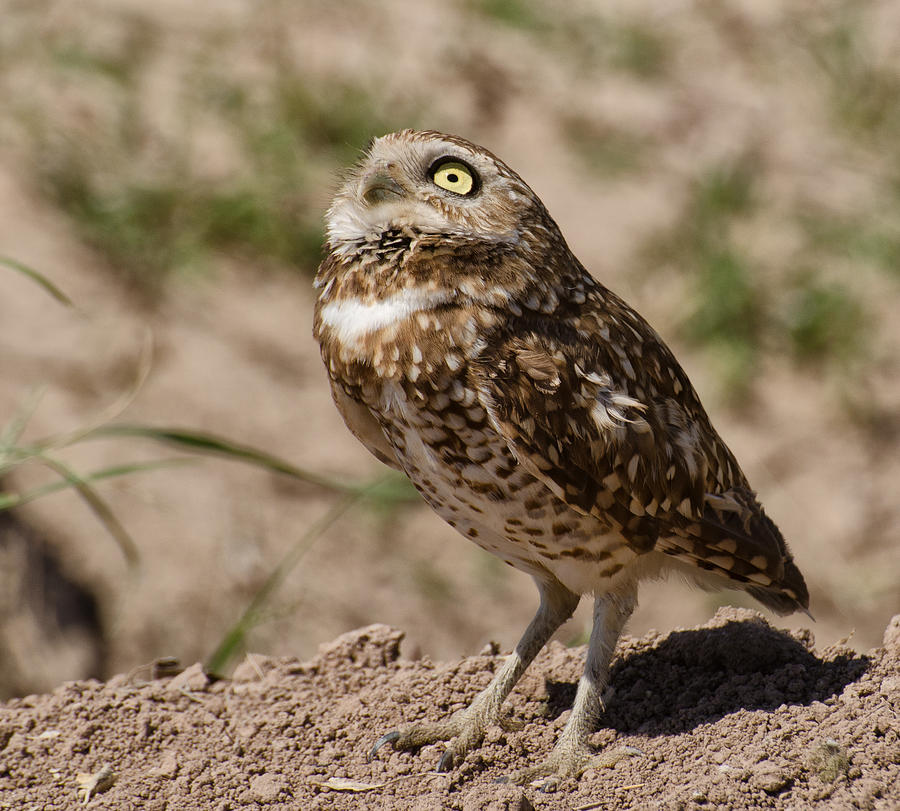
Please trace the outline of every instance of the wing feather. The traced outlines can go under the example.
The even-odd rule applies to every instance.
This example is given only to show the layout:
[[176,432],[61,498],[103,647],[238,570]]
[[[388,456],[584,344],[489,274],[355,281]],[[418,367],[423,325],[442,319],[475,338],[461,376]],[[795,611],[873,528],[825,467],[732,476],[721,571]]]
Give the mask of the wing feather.
[[613,522],[634,551],[647,552],[656,549],[723,575],[777,611],[789,611],[808,605],[806,588],[780,532],[763,511],[731,452],[714,431],[686,376],[661,342],[654,349],[652,368],[657,372],[650,381],[640,362],[600,343],[586,346],[579,335],[533,329],[506,330],[487,343],[469,371],[483,408],[520,463],[575,510]]

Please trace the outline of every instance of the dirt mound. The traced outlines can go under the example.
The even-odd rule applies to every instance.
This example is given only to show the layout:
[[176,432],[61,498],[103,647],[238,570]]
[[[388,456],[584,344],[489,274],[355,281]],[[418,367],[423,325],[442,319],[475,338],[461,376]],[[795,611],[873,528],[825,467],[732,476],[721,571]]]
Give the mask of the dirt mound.
[[436,745],[411,754],[383,749],[372,763],[366,760],[373,741],[405,720],[441,716],[463,706],[487,683],[503,657],[490,651],[449,664],[400,657],[401,632],[379,624],[340,636],[308,661],[249,656],[230,680],[213,681],[196,665],[173,677],[118,676],[107,682],[71,682],[49,695],[15,699],[0,707],[0,807],[72,808],[77,790],[95,808],[193,809],[272,808],[545,808],[740,807],[797,808],[821,801],[826,808],[896,808],[900,802],[900,616],[893,618],[882,646],[863,656],[840,646],[814,651],[810,634],[775,631],[755,612],[725,608],[702,628],[621,640],[613,671],[609,709],[592,741],[595,746],[631,752],[613,768],[587,772],[580,781],[563,782],[550,792],[497,784],[494,780],[549,753],[572,698],[585,651],[549,645],[508,700],[512,718],[527,722],[521,731],[490,730],[484,745],[451,774],[432,773],[441,753]]

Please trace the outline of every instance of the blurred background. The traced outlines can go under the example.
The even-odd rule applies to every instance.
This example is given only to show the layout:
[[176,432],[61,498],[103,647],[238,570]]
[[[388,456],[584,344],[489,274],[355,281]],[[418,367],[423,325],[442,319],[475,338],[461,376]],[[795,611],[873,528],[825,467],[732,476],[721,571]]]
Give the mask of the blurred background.
[[[348,433],[333,406],[311,331],[312,278],[321,254],[322,217],[340,174],[372,136],[407,126],[457,133],[495,151],[533,186],[588,269],[649,319],[681,359],[716,424],[789,541],[810,587],[818,643],[847,638],[860,651],[876,645],[900,598],[900,5],[890,0],[803,2],[745,0],[545,2],[538,0],[213,0],[201,4],[175,0],[0,0],[0,509],[0,555],[0,695],[49,690],[64,680],[132,670],[164,655],[207,661],[230,638],[217,665],[226,672],[242,650],[307,657],[339,632],[380,620],[408,631],[405,654],[447,659],[477,652],[491,639],[511,649],[538,603],[532,582],[455,534],[395,481],[348,505],[346,493],[387,473]],[[234,449],[216,459],[133,435],[96,438],[95,428],[123,422],[209,433],[280,457],[326,481],[315,483],[236,461]],[[738,592],[707,594],[670,582],[645,585],[631,633],[702,622],[721,604],[753,605]],[[587,640],[588,605],[559,634],[566,644]],[[76,305],[64,307],[18,264],[53,281]],[[803,616],[775,620],[787,628],[810,624]]]

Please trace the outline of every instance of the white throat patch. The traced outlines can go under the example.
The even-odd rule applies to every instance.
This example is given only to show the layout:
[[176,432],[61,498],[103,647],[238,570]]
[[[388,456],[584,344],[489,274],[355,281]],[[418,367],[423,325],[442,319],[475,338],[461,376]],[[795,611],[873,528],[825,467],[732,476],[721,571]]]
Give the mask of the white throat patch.
[[322,323],[331,329],[339,343],[352,345],[374,332],[403,323],[412,315],[417,312],[431,309],[450,300],[451,294],[445,290],[425,290],[413,287],[405,289],[379,300],[369,302],[358,298],[343,299],[330,302],[323,307],[320,312]]

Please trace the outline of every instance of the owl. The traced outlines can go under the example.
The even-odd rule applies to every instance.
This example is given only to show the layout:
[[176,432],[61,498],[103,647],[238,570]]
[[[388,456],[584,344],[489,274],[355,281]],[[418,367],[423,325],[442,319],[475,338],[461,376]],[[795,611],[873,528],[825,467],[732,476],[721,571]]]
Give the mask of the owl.
[[432,131],[403,130],[374,140],[347,176],[327,214],[326,255],[317,272],[314,325],[335,403],[349,429],[380,461],[406,474],[431,508],[461,534],[535,580],[541,604],[513,652],[470,706],[446,718],[387,732],[376,744],[411,749],[446,740],[439,768],[446,771],[482,742],[487,727],[500,723],[502,703],[535,656],[588,593],[593,599],[593,621],[584,670],[568,720],[548,758],[511,776],[513,781],[576,777],[597,760],[586,741],[598,722],[615,644],[636,603],[639,582],[677,571],[707,587],[742,589],[779,614],[808,608],[808,590],[782,535],[763,510],[733,454],[717,434],[687,376],[661,338],[636,311],[591,276],[568,247],[556,223],[527,183],[494,154],[461,138]]

